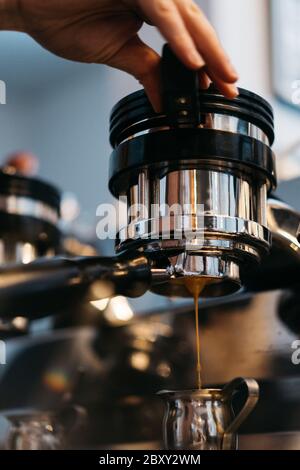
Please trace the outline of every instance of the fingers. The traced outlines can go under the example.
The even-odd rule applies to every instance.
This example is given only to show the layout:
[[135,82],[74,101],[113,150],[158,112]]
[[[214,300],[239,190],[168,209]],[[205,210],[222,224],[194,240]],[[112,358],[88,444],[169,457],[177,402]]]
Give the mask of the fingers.
[[214,75],[213,73],[208,71],[208,74],[210,78],[216,87],[224,96],[228,98],[233,99],[238,96],[239,92],[236,86],[236,85],[224,82],[224,81],[219,79],[218,76]]
[[224,95],[230,98],[235,98],[238,94],[238,90],[233,83],[237,81],[238,76],[234,68],[231,64],[226,54],[219,41],[216,33],[203,13],[193,0],[135,0],[139,7],[150,20],[160,31],[169,43],[173,50],[186,66],[193,69],[200,69],[205,65],[207,75]]
[[140,7],[149,20],[157,27],[169,43],[175,53],[187,67],[194,69],[198,69],[204,66],[204,62],[203,59],[199,53],[192,38],[185,25],[181,15],[176,5],[173,0],[139,0],[138,3]]
[[[162,60],[158,54],[144,43],[136,35],[106,64],[124,71],[134,76],[142,84],[155,111],[158,112],[162,111],[162,102],[161,97],[162,93],[160,64]],[[216,79],[214,81],[218,89],[226,96],[233,98],[236,96],[235,87],[220,80]],[[208,75],[205,69],[199,70],[199,84],[201,89],[207,89],[211,83],[211,79]]]
[[[229,98],[235,98],[238,94],[238,90],[234,84],[238,77],[218,39],[214,30],[202,12],[192,0],[126,0],[134,3],[141,15],[155,25],[165,37],[176,54],[186,66],[195,70],[200,69],[199,77],[200,87],[204,89],[208,88],[212,80],[220,91]],[[120,49],[107,64],[125,71],[136,77],[144,87],[155,110],[159,112],[161,108],[160,59],[157,53],[141,41],[138,36],[134,36]]]
[[134,76],[143,86],[155,111],[160,112],[162,108],[161,97],[161,79],[160,68],[161,58],[155,51],[142,42],[138,36],[135,36],[125,44],[111,60],[106,64],[124,71]]
[[[215,78],[214,83],[217,89],[225,96],[232,99],[236,97],[238,93],[237,92],[235,85],[229,84]],[[205,90],[209,88],[212,83],[212,79],[211,78],[207,73],[205,68],[200,71],[199,72],[199,85],[200,89]]]

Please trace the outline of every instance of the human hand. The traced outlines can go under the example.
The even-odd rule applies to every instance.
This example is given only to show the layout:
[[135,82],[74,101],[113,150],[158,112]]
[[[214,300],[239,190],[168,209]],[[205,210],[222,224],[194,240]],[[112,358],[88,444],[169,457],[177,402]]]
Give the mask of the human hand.
[[238,94],[235,84],[238,77],[220,43],[214,30],[201,10],[193,0],[0,0],[11,8],[15,4],[14,17],[18,16],[18,29],[28,33],[45,48],[59,56],[76,61],[106,64],[129,73],[139,80],[144,87],[155,109],[160,110],[160,56],[139,38],[138,33],[144,21],[158,28],[176,54],[187,67],[200,71],[200,85],[206,89],[212,80],[219,90],[230,99]]

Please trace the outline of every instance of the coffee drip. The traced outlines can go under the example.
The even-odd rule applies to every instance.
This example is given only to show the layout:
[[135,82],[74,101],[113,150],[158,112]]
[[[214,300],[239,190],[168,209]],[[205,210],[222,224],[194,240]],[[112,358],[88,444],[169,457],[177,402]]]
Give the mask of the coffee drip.
[[192,295],[194,300],[195,314],[195,324],[196,346],[196,360],[197,358],[196,366],[197,386],[200,391],[202,387],[201,372],[201,350],[200,339],[199,316],[199,297],[207,285],[212,282],[210,278],[207,278],[195,276],[191,276],[184,279],[184,283],[187,289]]

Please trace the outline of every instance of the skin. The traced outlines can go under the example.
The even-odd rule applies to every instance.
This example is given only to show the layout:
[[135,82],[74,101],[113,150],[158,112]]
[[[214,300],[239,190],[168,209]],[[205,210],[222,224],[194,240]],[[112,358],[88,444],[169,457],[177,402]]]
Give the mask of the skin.
[[186,66],[195,70],[199,70],[201,87],[207,88],[212,81],[226,97],[234,98],[238,93],[235,83],[238,77],[218,39],[216,33],[201,10],[193,0],[0,0],[0,29],[6,29],[26,32],[46,49],[59,56],[71,60],[83,62],[105,64],[122,70],[134,76],[144,87],[154,107],[158,111],[161,105],[160,98],[160,56],[139,38],[138,33],[144,22],[154,25],[169,43],[173,50]]
[[3,167],[5,172],[12,174],[16,173],[21,175],[30,177],[31,176],[35,176],[38,172],[39,166],[39,162],[37,157],[33,154],[29,152],[25,151],[20,151],[15,153],[8,156],[5,160]]

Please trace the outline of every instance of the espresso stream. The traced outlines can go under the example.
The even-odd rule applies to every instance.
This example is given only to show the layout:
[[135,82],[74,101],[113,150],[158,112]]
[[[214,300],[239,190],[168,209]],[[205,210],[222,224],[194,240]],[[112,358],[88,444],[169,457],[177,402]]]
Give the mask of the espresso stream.
[[195,310],[196,344],[197,364],[196,368],[197,382],[198,389],[202,389],[201,374],[201,352],[199,330],[199,297],[208,283],[212,281],[208,278],[204,278],[198,277],[192,276],[194,277],[186,277],[184,281],[186,287],[189,292],[193,295],[194,301]]

